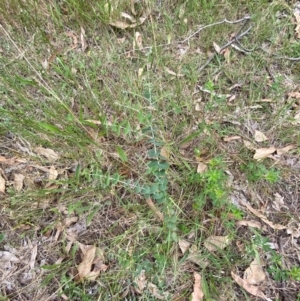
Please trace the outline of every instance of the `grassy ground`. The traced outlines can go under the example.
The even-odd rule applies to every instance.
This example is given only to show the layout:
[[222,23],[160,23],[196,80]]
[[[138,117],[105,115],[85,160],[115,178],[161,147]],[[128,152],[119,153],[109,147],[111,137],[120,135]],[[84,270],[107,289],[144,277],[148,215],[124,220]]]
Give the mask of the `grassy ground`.
[[[294,3],[281,1],[151,1],[59,1],[3,0],[0,5],[1,58],[0,105],[0,198],[1,300],[190,300],[194,287],[194,273],[200,274],[204,300],[258,300],[253,291],[256,287],[265,293],[265,299],[291,301],[300,300],[299,167],[300,124],[299,64],[300,48],[297,36]],[[244,273],[254,259],[260,262],[249,291],[237,284],[230,272],[245,278]],[[212,249],[208,242],[213,235],[223,242]],[[255,155],[261,152],[263,159],[257,160]],[[97,276],[92,282],[92,270]]]

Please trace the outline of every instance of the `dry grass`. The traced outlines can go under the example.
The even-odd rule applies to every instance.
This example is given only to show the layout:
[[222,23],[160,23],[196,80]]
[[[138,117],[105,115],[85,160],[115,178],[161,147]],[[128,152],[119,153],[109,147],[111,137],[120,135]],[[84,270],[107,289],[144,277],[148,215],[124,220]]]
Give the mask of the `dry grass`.
[[[201,273],[205,300],[256,300],[232,280],[231,271],[241,276],[255,258],[264,259],[263,273],[267,278],[257,286],[272,300],[294,301],[299,299],[299,148],[300,140],[299,129],[298,62],[285,58],[300,56],[295,33],[294,5],[280,1],[251,3],[247,1],[140,1],[135,4],[135,17],[130,0],[109,6],[110,1],[57,1],[41,2],[14,0],[0,3],[1,23],[0,109],[1,219],[0,224],[1,300],[173,300],[188,300],[193,292],[193,271]],[[96,282],[78,278],[78,270],[84,259],[82,248],[92,245],[98,247],[105,255],[91,266],[101,271]],[[126,12],[136,19],[146,17],[143,24],[122,30],[108,24],[118,19],[119,12]],[[211,251],[205,247],[206,238],[213,236],[228,236],[230,242],[223,250]],[[256,149],[274,147],[278,150],[259,162],[253,158]],[[239,220],[260,222],[261,229],[236,225]],[[54,150],[57,158],[41,155],[37,147]],[[244,206],[242,200],[267,218],[269,224]],[[259,142],[255,137],[256,130],[264,133],[268,140]],[[141,276],[143,270],[150,285],[143,290]],[[18,188],[16,174],[25,176],[22,189]],[[239,23],[212,24],[225,18],[232,21],[242,19]],[[250,31],[233,44],[233,37],[243,33],[251,25]],[[186,254],[179,245],[183,241],[190,243]],[[229,43],[224,52],[217,53],[218,48]],[[281,149],[289,145],[294,146],[284,153]],[[252,142],[252,148],[245,145],[244,141]],[[208,169],[203,173],[198,172],[200,167]],[[201,25],[206,27],[195,35]]]

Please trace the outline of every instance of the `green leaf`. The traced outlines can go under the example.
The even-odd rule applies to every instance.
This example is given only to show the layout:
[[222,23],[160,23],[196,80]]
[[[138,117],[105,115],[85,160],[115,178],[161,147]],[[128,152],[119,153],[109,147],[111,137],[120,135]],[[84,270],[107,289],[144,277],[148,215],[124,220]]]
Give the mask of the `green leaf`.
[[147,153],[147,154],[149,157],[149,158],[153,159],[157,159],[159,156],[160,155],[158,151],[156,150],[158,149],[152,148],[154,149],[150,149]]
[[63,132],[57,127],[53,125],[46,123],[42,122],[38,122],[38,125],[42,128],[47,130],[51,132],[58,133],[62,134]]
[[0,242],[4,241],[5,235],[4,233],[0,233]]
[[128,160],[127,156],[125,152],[121,147],[117,146],[116,147],[117,151],[120,158],[122,162],[128,162]]

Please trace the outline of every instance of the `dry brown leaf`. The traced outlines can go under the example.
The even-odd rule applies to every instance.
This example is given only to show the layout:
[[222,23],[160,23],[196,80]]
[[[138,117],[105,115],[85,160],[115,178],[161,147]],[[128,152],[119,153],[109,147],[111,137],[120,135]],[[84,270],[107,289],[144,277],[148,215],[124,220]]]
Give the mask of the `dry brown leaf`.
[[53,150],[49,148],[38,147],[38,148],[35,149],[35,150],[38,154],[43,156],[47,158],[50,162],[52,162],[56,161],[59,157],[59,155]]
[[179,245],[180,251],[181,249],[182,254],[185,254],[188,250],[191,245],[191,243],[183,239],[180,239],[178,243]]
[[1,193],[5,193],[5,188],[6,182],[4,178],[2,176],[0,172],[0,191]]
[[197,246],[196,245],[192,245],[189,249],[189,254],[187,258],[187,260],[192,262],[194,263],[203,269],[207,267],[209,264],[209,262],[203,254],[199,251]]
[[136,32],[135,35],[135,41],[138,48],[138,49],[142,49],[143,48],[142,41],[142,37],[140,33],[138,32]]
[[3,156],[0,156],[0,163],[8,165],[15,165],[21,163],[26,163],[27,161],[26,159],[18,158],[17,157],[7,158]]
[[273,154],[276,150],[276,148],[274,147],[270,147],[268,148],[263,148],[257,149],[256,148],[255,153],[253,157],[254,159],[259,160],[263,159]]
[[249,227],[261,229],[262,227],[261,223],[258,222],[253,220],[239,220],[241,221],[237,221],[236,224],[238,226],[249,226]]
[[278,224],[274,224],[265,217],[265,216],[255,209],[251,207],[251,206],[241,199],[238,201],[244,206],[252,213],[261,219],[261,220],[272,228],[278,230],[286,229],[288,227]]
[[260,290],[260,288],[254,285],[252,285],[245,280],[240,277],[234,273],[232,272],[231,271],[231,275],[234,281],[247,291],[249,293],[254,296],[256,296],[268,301],[271,301],[271,299],[267,298],[264,293]]
[[163,146],[160,151],[160,155],[163,157],[167,160],[171,159],[170,158],[170,151],[168,147],[167,146]]
[[281,208],[284,207],[288,209],[287,205],[286,207],[284,201],[284,196],[283,198],[280,194],[276,193],[274,195],[274,203],[273,201],[272,206],[275,210],[280,211],[281,211]]
[[145,270],[142,270],[140,274],[136,277],[134,281],[137,286],[136,290],[137,290],[138,293],[142,294],[143,290],[145,289],[147,285],[147,281],[145,273]]
[[81,262],[78,266],[78,271],[79,279],[81,280],[85,278],[85,279],[93,281],[98,277],[101,271],[106,271],[107,267],[107,266],[103,264],[104,260],[104,256],[102,250],[93,245],[87,245],[79,244],[81,250],[83,254],[83,258]]
[[266,277],[266,275],[263,269],[263,266],[261,261],[259,258],[255,258],[251,263],[249,267],[245,270],[243,278],[250,284],[254,284],[255,285],[259,284],[264,281],[265,281]]
[[229,236],[209,236],[204,242],[204,246],[211,252],[216,251],[220,249],[224,249],[230,242]]
[[49,170],[49,174],[48,179],[51,180],[56,180],[57,176],[58,176],[58,172],[54,166],[52,165]]
[[128,22],[126,21],[119,21],[121,20],[114,21],[109,23],[109,25],[116,27],[120,29],[133,28],[144,23],[146,19],[146,17],[141,17],[136,20],[135,18],[126,13],[122,12],[121,15],[123,18],[128,20]]
[[254,140],[257,142],[262,142],[268,140],[268,139],[261,131],[255,130],[254,136]]
[[167,67],[164,68],[167,73],[173,76],[180,77],[184,76],[184,74],[177,73],[173,71]]
[[157,286],[152,283],[148,283],[147,288],[152,295],[154,297],[159,300],[169,300],[170,293],[169,292],[165,292],[161,293],[157,287]]
[[87,45],[85,37],[85,31],[83,27],[81,25],[80,29],[81,27],[80,41],[81,39],[81,46],[82,52],[85,52],[86,48],[87,50]]
[[192,295],[192,297],[191,301],[199,301],[203,300],[204,294],[202,288],[202,282],[201,275],[198,273],[194,272],[194,287]]
[[246,140],[243,140],[243,142],[246,148],[250,150],[255,150],[256,148],[252,143]]
[[300,92],[292,92],[288,93],[288,96],[292,98],[300,99]]
[[293,124],[298,124],[299,123],[300,125],[300,111],[295,114]]
[[161,221],[164,221],[164,216],[162,212],[158,210],[151,198],[147,198],[149,199],[146,199],[146,202],[150,208],[157,216]]
[[32,247],[31,251],[31,255],[29,263],[30,268],[33,269],[34,269],[36,258],[37,257],[38,245],[36,244]]
[[72,49],[76,49],[78,44],[78,40],[77,37],[74,32],[70,31],[65,33],[67,34],[66,35],[72,38],[73,44],[71,48]]
[[21,191],[23,187],[23,182],[25,178],[26,177],[22,174],[14,174],[14,181],[13,185],[16,191]]
[[279,149],[277,149],[277,154],[280,155],[281,155],[290,151],[291,150],[296,148],[296,145],[290,144],[292,145],[287,145],[286,147]]
[[213,44],[215,51],[219,54],[221,50],[221,48],[217,43],[213,42]]
[[295,33],[297,38],[300,38],[300,14],[298,9],[297,8],[294,12],[295,21],[296,21]]
[[197,173],[202,173],[206,172],[208,167],[205,163],[201,162],[199,162],[197,168]]
[[241,139],[241,137],[239,136],[228,136],[230,137],[225,137],[222,139],[226,142],[231,142],[232,141]]

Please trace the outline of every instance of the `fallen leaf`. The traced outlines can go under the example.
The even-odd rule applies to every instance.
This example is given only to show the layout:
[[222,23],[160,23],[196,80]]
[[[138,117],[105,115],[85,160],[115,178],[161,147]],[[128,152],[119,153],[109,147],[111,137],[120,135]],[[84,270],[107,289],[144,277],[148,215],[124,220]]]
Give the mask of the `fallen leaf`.
[[300,92],[292,92],[288,93],[288,96],[292,98],[300,99]]
[[89,122],[96,125],[101,125],[102,124],[101,121],[97,120],[86,120],[84,121]]
[[281,155],[290,151],[291,150],[296,148],[296,145],[290,144],[292,145],[288,145],[285,147],[280,149],[276,149],[278,150],[276,151],[278,155]]
[[5,193],[5,188],[6,182],[4,178],[2,176],[0,172],[0,192]]
[[95,281],[101,271],[106,271],[107,267],[107,266],[103,264],[104,260],[104,258],[103,251],[99,248],[93,245],[87,245],[79,244],[81,250],[83,254],[83,258],[81,262],[78,266],[78,272],[79,278],[80,280],[85,279],[93,281]]
[[253,208],[243,200],[241,199],[238,201],[244,206],[252,213],[261,219],[261,220],[272,228],[278,230],[286,229],[288,227],[278,224],[274,224],[270,221],[262,214],[260,212]]
[[34,269],[36,258],[37,257],[38,245],[36,244],[32,247],[31,251],[31,255],[29,263],[30,268],[33,269]]
[[25,178],[23,174],[14,174],[14,181],[13,185],[16,191],[21,191],[23,187],[23,182]]
[[58,176],[58,172],[54,166],[52,165],[49,170],[49,174],[48,179],[51,180],[56,180],[57,176]]
[[133,28],[144,23],[147,18],[145,17],[141,17],[136,20],[135,18],[126,13],[122,12],[121,15],[123,18],[128,20],[128,22],[126,21],[121,21],[119,20],[111,22],[108,24],[110,25],[120,29]]
[[209,236],[204,242],[204,246],[211,252],[216,251],[220,249],[224,249],[230,242],[229,236]]
[[249,267],[245,270],[243,278],[250,284],[254,284],[256,285],[266,280],[266,275],[263,269],[261,260],[259,258],[255,258],[251,263]]
[[165,292],[161,293],[157,287],[157,286],[152,283],[148,283],[147,288],[149,291],[153,296],[154,297],[159,300],[169,300],[170,293],[169,292]]
[[247,291],[249,293],[254,296],[256,296],[268,301],[271,301],[271,299],[267,298],[264,293],[260,290],[260,288],[254,285],[252,285],[245,280],[240,277],[234,273],[232,272],[231,271],[231,275],[234,281]]
[[241,137],[239,136],[228,136],[230,137],[225,137],[222,139],[226,142],[231,142],[232,141],[241,139]]
[[71,48],[72,49],[76,49],[78,44],[78,40],[77,37],[74,32],[70,31],[65,33],[67,34],[66,35],[72,38],[73,44]]
[[138,32],[136,32],[135,35],[135,41],[138,48],[138,49],[142,49],[143,48],[142,41],[142,37],[140,33]]
[[274,147],[270,147],[268,148],[264,148],[256,149],[253,158],[257,160],[260,160],[265,158],[272,154],[276,151],[276,148]]
[[136,288],[138,293],[142,294],[142,293],[146,287],[147,285],[147,281],[145,273],[145,270],[142,270],[139,275],[135,278],[134,282],[137,286],[137,288]]
[[199,301],[203,300],[204,294],[202,289],[201,276],[201,275],[195,272],[194,273],[194,287],[192,295],[192,301]]
[[185,75],[183,74],[177,73],[173,71],[167,67],[164,68],[167,73],[174,76],[179,77],[181,77]]
[[287,208],[289,207],[285,206],[284,201],[284,196],[283,198],[280,194],[276,193],[274,195],[274,200],[272,204],[272,206],[275,210],[280,211],[281,211],[282,206],[283,207],[289,209]]
[[35,149],[35,150],[38,154],[43,156],[47,158],[50,162],[52,162],[56,161],[59,157],[59,155],[53,150],[49,148],[45,148],[39,147]]
[[236,224],[238,226],[249,226],[249,227],[261,229],[262,227],[261,223],[258,222],[253,220],[239,220],[241,221],[237,221]]
[[296,21],[295,33],[297,38],[300,38],[300,14],[298,9],[296,8],[294,12],[295,21]]
[[192,262],[194,263],[203,269],[207,267],[209,265],[209,261],[205,258],[207,257],[203,255],[196,245],[192,245],[189,249],[189,256],[188,254],[187,260]]
[[268,140],[268,138],[264,135],[265,134],[257,130],[255,130],[254,136],[254,140],[257,142],[262,142]]
[[178,243],[179,245],[180,251],[181,249],[182,254],[185,254],[191,245],[191,243],[185,240],[181,239],[180,239]]
[[300,124],[300,111],[295,114],[293,124]]
[[81,27],[80,41],[81,39],[81,46],[82,52],[85,52],[86,48],[87,50],[87,45],[85,37],[85,31],[83,27],[81,25],[80,29]]
[[218,44],[217,45],[214,41],[213,44],[215,51],[219,54],[221,50],[221,48]]
[[202,162],[199,162],[197,168],[197,173],[204,173],[207,169],[208,168],[206,164]]
[[250,150],[254,150],[257,148],[253,145],[254,144],[246,140],[243,140],[243,142],[246,148]]
[[168,147],[167,146],[163,146],[160,151],[160,155],[163,157],[167,160],[171,159],[170,158],[170,151]]

